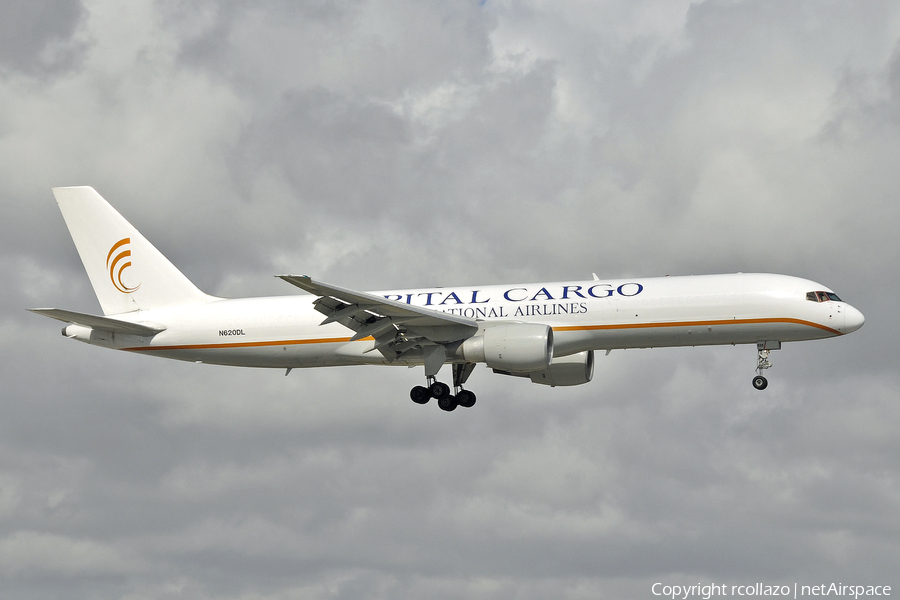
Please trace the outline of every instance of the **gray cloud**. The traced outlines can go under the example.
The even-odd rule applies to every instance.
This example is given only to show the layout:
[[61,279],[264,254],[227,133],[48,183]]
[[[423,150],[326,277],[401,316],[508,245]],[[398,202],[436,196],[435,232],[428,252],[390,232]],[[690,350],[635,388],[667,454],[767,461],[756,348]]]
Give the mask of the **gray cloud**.
[[80,0],[40,0],[32,2],[11,4],[3,8],[3,18],[0,22],[0,67],[34,75],[44,75],[58,72],[73,66],[84,51],[84,44],[74,39],[73,34],[85,13]]
[[[653,582],[898,584],[898,388],[894,314],[897,210],[898,20],[894,3],[664,2],[589,3],[165,2],[66,4],[60,12],[22,11],[0,51],[0,278],[0,572],[6,593],[19,598],[649,598]],[[450,413],[410,404],[406,390],[421,380],[421,370],[352,368],[282,373],[192,365],[102,351],[62,339],[57,325],[22,309],[50,305],[92,312],[99,310],[48,187],[92,184],[206,291],[232,296],[293,293],[274,273],[302,271],[347,286],[368,289],[580,278],[761,270],[805,276],[832,287],[867,315],[867,327],[847,338],[791,345],[774,354],[769,389],[762,395],[749,386],[756,354],[748,347],[627,351],[598,357],[595,382],[573,389],[546,389],[477,369],[470,382],[480,397],[475,409]]]

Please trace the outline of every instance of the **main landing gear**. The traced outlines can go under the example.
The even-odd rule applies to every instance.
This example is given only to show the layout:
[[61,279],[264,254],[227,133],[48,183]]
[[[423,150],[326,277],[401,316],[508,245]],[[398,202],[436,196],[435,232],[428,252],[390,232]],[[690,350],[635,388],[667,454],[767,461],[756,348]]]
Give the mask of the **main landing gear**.
[[758,390],[762,390],[766,389],[768,382],[766,378],[762,375],[762,371],[772,367],[771,363],[768,359],[770,351],[780,349],[781,345],[780,341],[768,341],[766,342],[757,342],[758,354],[757,369],[757,374],[752,381],[753,387]]
[[436,380],[435,376],[427,376],[427,386],[416,386],[411,389],[410,394],[412,401],[418,404],[427,404],[431,398],[436,398],[439,408],[447,412],[454,411],[457,407],[470,408],[476,403],[476,395],[471,391],[462,389],[462,385],[468,377],[474,367],[474,363],[453,364],[454,393],[452,394],[449,386]]

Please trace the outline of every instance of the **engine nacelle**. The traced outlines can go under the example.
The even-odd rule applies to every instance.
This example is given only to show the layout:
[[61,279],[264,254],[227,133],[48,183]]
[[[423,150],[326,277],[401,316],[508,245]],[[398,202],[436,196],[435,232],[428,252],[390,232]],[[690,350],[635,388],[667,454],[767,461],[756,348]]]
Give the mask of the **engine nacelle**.
[[492,369],[515,372],[531,372],[549,368],[553,357],[553,333],[549,326],[541,324],[514,323],[506,325],[500,325],[488,328],[481,334],[465,340],[461,348],[463,358],[470,362],[484,362]]
[[591,381],[594,368],[594,353],[592,350],[561,357],[554,357],[548,368],[527,373],[533,383],[554,386],[570,386],[583,384]]

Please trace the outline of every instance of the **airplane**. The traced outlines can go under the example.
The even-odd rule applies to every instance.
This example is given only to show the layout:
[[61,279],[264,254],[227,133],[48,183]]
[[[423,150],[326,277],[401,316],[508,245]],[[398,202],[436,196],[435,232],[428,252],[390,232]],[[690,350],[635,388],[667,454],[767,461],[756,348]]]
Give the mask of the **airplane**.
[[[63,336],[93,345],[134,353],[208,364],[285,369],[286,376],[294,368],[373,364],[382,365],[424,366],[425,384],[411,388],[410,400],[423,405],[433,398],[444,411],[473,407],[477,396],[463,386],[478,363],[499,374],[528,378],[534,383],[552,386],[574,386],[592,381],[595,351],[658,347],[753,344],[758,348],[754,388],[764,390],[768,383],[762,372],[772,366],[768,355],[786,342],[831,338],[856,331],[865,323],[863,314],[820,283],[787,275],[742,273],[714,275],[617,279],[593,279],[581,281],[361,292],[321,282],[306,275],[277,275],[308,294],[272,297],[224,299],[202,292],[90,186],[53,188],[53,192],[102,309],[103,316],[52,308],[28,309],[64,322]],[[450,364],[453,389],[436,378],[444,365]]]

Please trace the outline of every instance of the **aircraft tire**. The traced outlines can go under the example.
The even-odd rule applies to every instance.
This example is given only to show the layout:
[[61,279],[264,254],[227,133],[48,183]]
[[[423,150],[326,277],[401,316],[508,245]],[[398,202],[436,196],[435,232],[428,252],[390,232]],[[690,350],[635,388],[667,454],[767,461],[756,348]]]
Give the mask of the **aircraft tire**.
[[450,396],[450,389],[448,385],[444,383],[440,382],[434,382],[430,387],[430,395],[435,398],[439,400],[445,399]]
[[451,412],[456,409],[458,405],[454,397],[449,395],[444,398],[438,399],[438,406],[443,410],[447,412]]
[[476,400],[476,396],[473,392],[466,390],[462,390],[456,397],[456,401],[459,406],[466,408],[470,408],[475,405]]
[[431,398],[431,394],[429,389],[422,386],[416,386],[411,389],[410,393],[410,397],[412,401],[418,404],[424,404],[428,403]]
[[766,378],[760,375],[754,377],[752,383],[754,388],[758,390],[763,390],[767,387],[768,383]]

